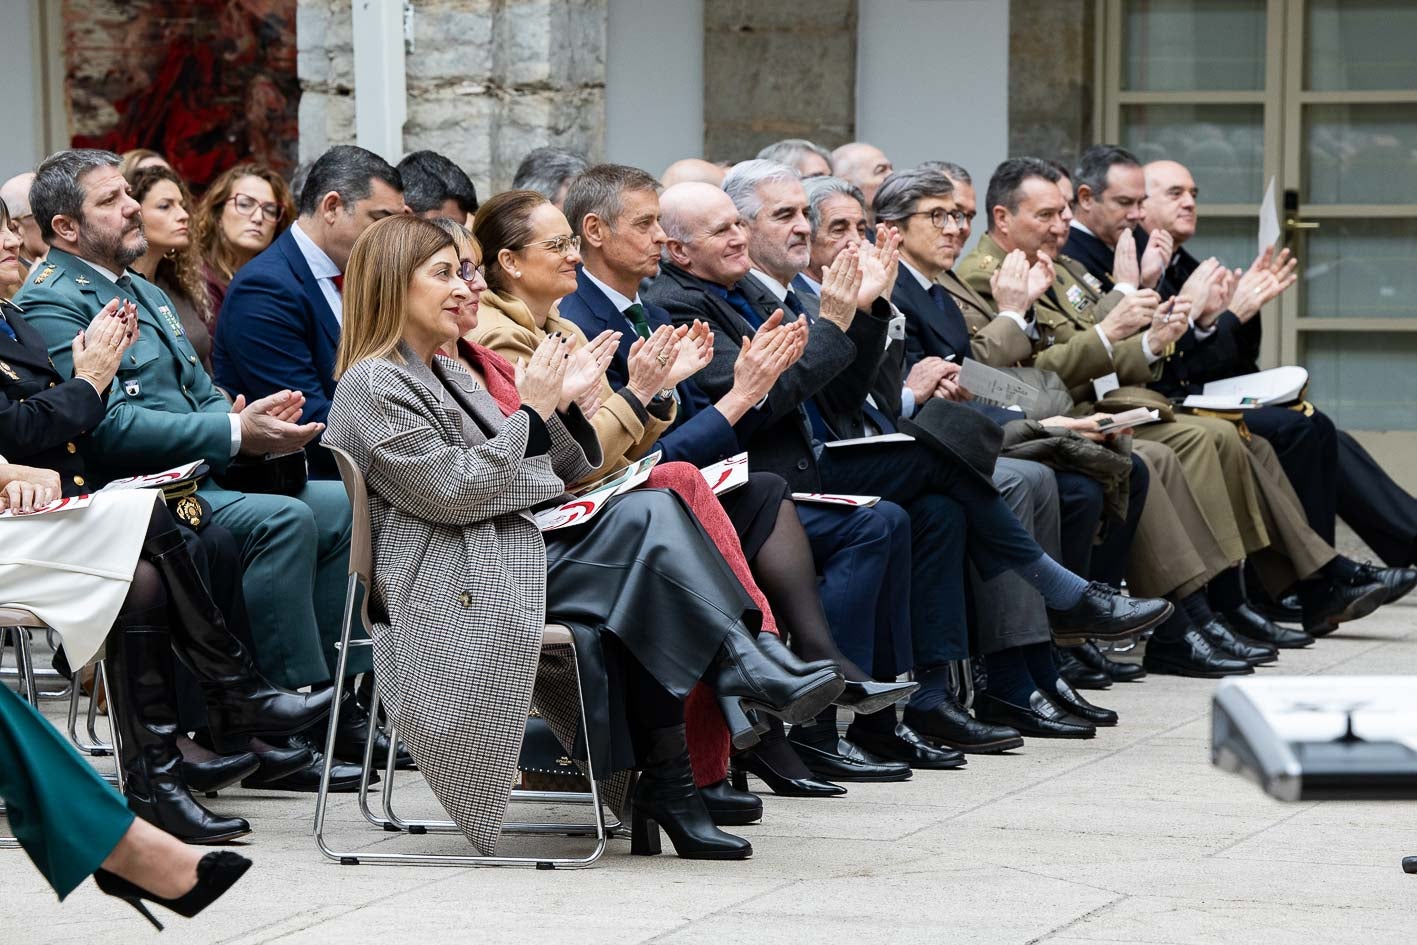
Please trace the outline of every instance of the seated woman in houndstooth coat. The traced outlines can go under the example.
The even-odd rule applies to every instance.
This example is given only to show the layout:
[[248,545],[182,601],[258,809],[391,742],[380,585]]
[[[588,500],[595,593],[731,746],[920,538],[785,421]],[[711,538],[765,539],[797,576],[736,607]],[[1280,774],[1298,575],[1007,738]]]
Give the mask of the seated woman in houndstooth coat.
[[565,501],[565,483],[579,480],[602,463],[598,439],[576,403],[583,394],[572,362],[560,337],[547,337],[517,374],[514,391],[501,390],[502,376],[476,373],[437,352],[460,337],[459,316],[481,282],[462,266],[452,237],[428,221],[401,215],[371,225],[355,244],[347,271],[336,392],[323,442],[351,453],[368,488],[375,569],[370,603],[376,664],[393,716],[434,792],[471,842],[486,855],[495,851],[528,711],[534,703],[569,747],[579,724],[580,705],[563,661],[540,657],[543,622],[564,623],[574,633],[592,744],[580,747],[599,773],[631,769],[642,772],[632,796],[632,853],[658,853],[658,824],[665,827],[680,857],[746,859],[751,844],[716,828],[693,784],[685,743],[683,701],[697,682],[792,722],[812,716],[841,692],[842,678],[834,668],[787,667],[755,639],[760,615],[705,531],[677,495],[642,488],[616,497],[587,523],[542,534],[530,513]]

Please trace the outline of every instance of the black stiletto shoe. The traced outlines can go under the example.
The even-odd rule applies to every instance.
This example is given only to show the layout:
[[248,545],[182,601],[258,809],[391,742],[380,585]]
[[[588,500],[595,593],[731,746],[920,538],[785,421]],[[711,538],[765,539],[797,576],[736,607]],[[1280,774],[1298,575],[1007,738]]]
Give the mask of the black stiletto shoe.
[[884,682],[871,680],[862,682],[846,681],[842,692],[835,701],[835,705],[850,708],[859,715],[869,715],[898,703],[907,698],[920,688],[918,682]]
[[189,891],[177,899],[162,899],[131,882],[101,868],[93,874],[96,885],[107,895],[123,900],[137,910],[161,932],[164,927],[144,905],[144,900],[152,902],[186,918],[194,917],[223,895],[253,865],[249,859],[228,851],[218,851],[206,854],[197,865],[197,884]]
[[733,758],[731,773],[731,781],[734,788],[740,791],[748,791],[747,775],[751,773],[763,781],[775,795],[787,797],[830,797],[846,795],[847,789],[833,783],[811,777],[805,778],[793,778],[780,773],[771,767],[766,760],[751,751]]

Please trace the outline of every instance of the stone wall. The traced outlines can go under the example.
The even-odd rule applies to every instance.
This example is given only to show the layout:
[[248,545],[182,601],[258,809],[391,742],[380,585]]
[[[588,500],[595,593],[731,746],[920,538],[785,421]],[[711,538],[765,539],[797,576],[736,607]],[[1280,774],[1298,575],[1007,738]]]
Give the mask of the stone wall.
[[[406,58],[407,116],[404,132],[404,151],[429,148],[449,156],[469,173],[482,196],[507,187],[520,157],[537,146],[554,144],[583,151],[594,160],[603,155],[606,0],[416,0],[414,7],[414,51]],[[313,158],[330,145],[354,141],[354,82],[350,6],[348,0],[300,0],[298,24],[299,70],[303,92],[300,115],[302,161]],[[384,155],[393,162],[403,155]]]
[[1094,0],[1010,0],[1009,97],[1009,154],[1061,159],[1071,167],[1078,154],[1094,141],[1094,30],[1102,26],[1097,20]]
[[808,5],[796,0],[706,0],[704,10],[704,89],[705,156],[712,160],[736,160],[752,157],[762,146],[784,138],[806,137],[831,149],[854,138],[857,0],[815,0]]

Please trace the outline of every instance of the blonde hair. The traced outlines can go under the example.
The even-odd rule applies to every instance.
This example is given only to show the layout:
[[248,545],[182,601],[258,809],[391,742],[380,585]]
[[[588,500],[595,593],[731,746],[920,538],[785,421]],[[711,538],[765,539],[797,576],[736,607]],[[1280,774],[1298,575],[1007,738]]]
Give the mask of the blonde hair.
[[453,238],[441,228],[426,220],[410,215],[397,215],[382,219],[367,228],[355,242],[345,274],[341,339],[338,347],[334,376],[338,379],[351,367],[362,360],[385,357],[396,351],[403,338],[406,320],[406,297],[416,269],[441,250],[454,245]]

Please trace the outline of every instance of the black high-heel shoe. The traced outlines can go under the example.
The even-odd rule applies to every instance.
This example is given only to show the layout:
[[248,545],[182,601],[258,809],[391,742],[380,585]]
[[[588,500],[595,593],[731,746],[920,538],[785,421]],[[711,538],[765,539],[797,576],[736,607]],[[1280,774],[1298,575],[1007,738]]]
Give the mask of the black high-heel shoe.
[[787,671],[761,648],[755,638],[741,624],[727,634],[705,679],[719,696],[740,699],[744,711],[754,710],[776,716],[792,724],[804,722],[814,717],[841,693],[845,681],[836,668],[824,668],[807,675],[799,675]]
[[679,725],[648,732],[649,745],[631,800],[631,855],[656,855],[661,852],[659,829],[663,825],[680,857],[691,859],[740,860],[752,856],[752,847],[748,841],[720,830],[713,821],[693,781],[685,740],[685,726]]
[[[847,789],[831,782],[815,778],[810,773],[805,777],[798,778],[781,772],[774,768],[766,754],[758,749],[734,755],[732,759],[730,771],[731,784],[737,791],[749,791],[747,775],[751,773],[764,782],[775,795],[788,797],[832,797],[847,794]],[[782,746],[788,751],[793,751],[787,741],[779,736]]]
[[749,712],[745,710],[737,697],[718,696],[717,701],[729,731],[732,745],[736,750],[744,750],[754,747],[760,742],[761,736],[768,731],[768,724],[757,711]]
[[194,917],[223,895],[253,865],[249,859],[228,851],[215,851],[204,856],[197,865],[197,884],[184,895],[175,899],[160,898],[131,882],[101,868],[95,871],[93,877],[100,890],[108,895],[125,901],[138,911],[160,931],[164,928],[143,903],[145,899],[186,918]]

